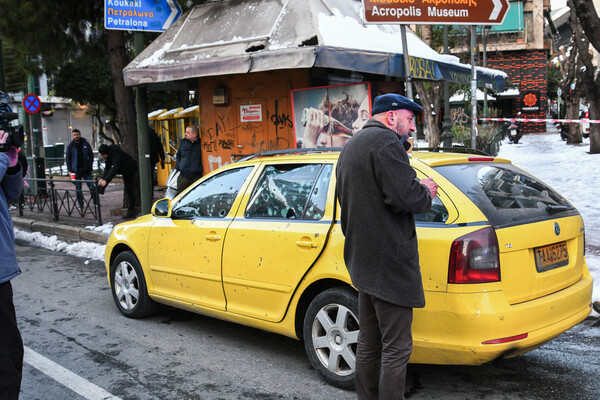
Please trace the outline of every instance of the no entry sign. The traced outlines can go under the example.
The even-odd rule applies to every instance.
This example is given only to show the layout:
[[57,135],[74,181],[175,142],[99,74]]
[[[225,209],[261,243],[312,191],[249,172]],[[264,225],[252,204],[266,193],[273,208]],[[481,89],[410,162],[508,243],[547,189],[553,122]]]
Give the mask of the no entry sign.
[[436,24],[457,25],[461,24],[474,25],[501,25],[510,6],[507,0],[363,0],[364,8],[364,18],[367,23],[391,24]]
[[34,94],[27,94],[23,100],[23,106],[26,112],[32,114],[39,112],[41,108],[41,102],[38,96]]

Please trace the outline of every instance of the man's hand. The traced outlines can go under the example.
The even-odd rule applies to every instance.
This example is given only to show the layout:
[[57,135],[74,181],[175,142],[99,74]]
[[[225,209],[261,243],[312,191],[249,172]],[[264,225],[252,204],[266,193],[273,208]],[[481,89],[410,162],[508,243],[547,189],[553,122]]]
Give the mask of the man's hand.
[[428,188],[431,194],[432,199],[436,196],[437,192],[438,186],[433,180],[433,178],[425,178],[420,180],[420,183]]
[[[9,159],[9,167],[13,167],[17,165],[18,161],[17,149],[13,146],[11,146],[9,150],[6,153]],[[7,142],[9,134],[3,130],[0,130],[0,144],[4,144]]]
[[104,187],[108,184],[107,183],[104,179],[100,179],[98,182],[98,186],[103,187]]

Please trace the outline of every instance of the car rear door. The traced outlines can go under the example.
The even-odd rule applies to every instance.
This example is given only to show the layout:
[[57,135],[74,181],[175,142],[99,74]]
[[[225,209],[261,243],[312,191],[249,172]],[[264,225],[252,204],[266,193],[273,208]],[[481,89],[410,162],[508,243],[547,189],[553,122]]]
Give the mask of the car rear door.
[[253,189],[243,201],[238,214],[229,227],[225,241],[223,255],[223,283],[227,304],[227,311],[273,322],[282,320],[294,291],[300,281],[323,250],[333,221],[333,207],[334,187],[331,177],[333,168],[333,163],[283,163],[274,161],[264,165]]

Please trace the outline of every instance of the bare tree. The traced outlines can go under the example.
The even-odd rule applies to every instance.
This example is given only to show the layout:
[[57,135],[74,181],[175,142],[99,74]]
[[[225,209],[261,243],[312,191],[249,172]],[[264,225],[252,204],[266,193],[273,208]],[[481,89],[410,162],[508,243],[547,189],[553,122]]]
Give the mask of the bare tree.
[[[426,141],[430,147],[439,147],[441,140],[441,128],[438,121],[441,114],[442,96],[442,87],[439,82],[427,81],[413,81],[416,90],[420,99],[423,110],[423,129]],[[421,25],[421,37],[430,47],[434,47],[433,44],[432,25]]]
[[[574,42],[579,54],[579,59],[582,65],[578,78],[582,83],[586,99],[589,103],[589,113],[590,119],[596,120],[600,119],[600,74],[597,74],[592,63],[592,58],[589,52],[589,46],[590,44],[600,53],[600,21],[592,0],[568,0],[567,4],[571,10],[571,19],[572,29],[574,33]],[[600,124],[590,124],[590,153],[600,153]]]

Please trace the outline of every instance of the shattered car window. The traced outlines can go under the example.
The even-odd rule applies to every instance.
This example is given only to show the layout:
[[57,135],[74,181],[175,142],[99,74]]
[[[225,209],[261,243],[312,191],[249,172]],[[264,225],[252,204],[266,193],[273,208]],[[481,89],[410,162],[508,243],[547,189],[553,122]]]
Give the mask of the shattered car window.
[[467,163],[434,167],[439,172],[460,189],[483,213],[494,227],[502,227],[533,222],[577,214],[577,210],[562,196],[550,187],[526,172],[511,164],[499,163]]
[[416,214],[414,215],[415,221],[420,222],[436,222],[445,223],[448,219],[449,215],[447,209],[439,198],[436,196],[432,201],[432,205],[430,210],[424,213]]
[[250,198],[245,214],[245,218],[276,218],[299,219],[321,219],[325,209],[327,189],[331,177],[332,165],[311,164],[303,165],[270,165],[266,166]]
[[246,179],[252,170],[252,166],[225,171],[208,179],[197,186],[183,197],[175,206],[172,213],[172,218],[177,219],[187,219],[204,217],[213,218],[223,218],[229,213],[230,209]]

